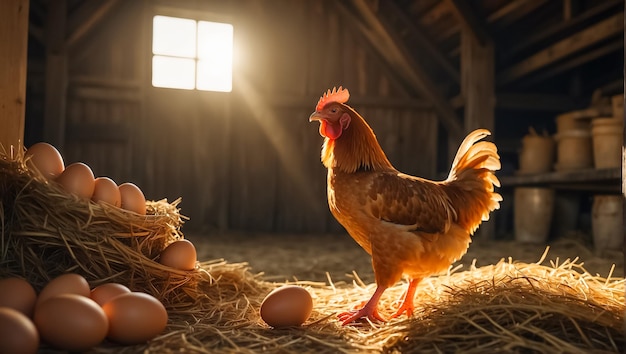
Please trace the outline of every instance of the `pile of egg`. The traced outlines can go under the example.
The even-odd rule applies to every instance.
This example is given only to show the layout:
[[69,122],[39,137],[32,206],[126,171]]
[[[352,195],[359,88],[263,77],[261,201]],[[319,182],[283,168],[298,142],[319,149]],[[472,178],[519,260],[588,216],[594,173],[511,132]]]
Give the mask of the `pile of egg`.
[[44,287],[38,295],[30,284],[22,278],[10,278],[0,279],[0,353],[36,353],[41,341],[55,348],[72,352],[77,351],[85,351],[100,344],[106,339],[114,343],[125,345],[140,344],[152,339],[163,332],[167,325],[168,317],[166,309],[159,300],[148,294],[140,292],[133,292],[123,285],[115,283],[106,283],[91,289],[85,278],[78,274],[68,273],[53,279]]
[[[96,203],[103,202],[142,215],[146,215],[146,199],[141,189],[134,184],[129,182],[118,185],[110,177],[95,177],[90,167],[82,162],[73,163],[65,167],[63,158],[59,151],[53,146],[43,141],[30,146],[25,153],[25,157],[28,167],[33,167],[49,180],[57,183],[66,191],[85,199],[90,199]],[[197,258],[195,246],[189,240],[177,240],[168,245],[160,254],[159,263],[176,269],[189,271],[195,269]]]
[[143,192],[134,184],[129,182],[118,185],[110,177],[95,177],[90,167],[84,163],[76,162],[65,167],[62,156],[56,148],[48,143],[41,142],[35,144],[28,148],[25,154],[28,167],[34,167],[46,178],[57,183],[68,192],[83,198],[92,200],[96,202],[104,202],[142,215],[146,215],[146,202]]

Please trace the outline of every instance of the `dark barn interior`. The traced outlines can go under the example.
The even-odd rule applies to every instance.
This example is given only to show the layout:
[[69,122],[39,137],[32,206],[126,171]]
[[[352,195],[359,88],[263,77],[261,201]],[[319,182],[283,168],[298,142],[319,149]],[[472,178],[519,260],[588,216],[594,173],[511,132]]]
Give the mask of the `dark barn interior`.
[[[231,262],[246,262],[269,281],[345,279],[354,271],[366,282],[374,281],[370,258],[351,238],[328,210],[325,167],[319,162],[322,138],[309,118],[322,92],[339,85],[351,90],[350,104],[368,121],[392,164],[403,173],[435,180],[445,179],[457,148],[467,133],[477,128],[489,128],[503,163],[498,174],[503,203],[480,228],[461,264],[489,265],[508,257],[529,262],[537,261],[549,244],[549,257],[580,258],[590,272],[605,275],[615,263],[614,276],[623,277],[623,174],[626,164],[597,167],[593,158],[581,166],[565,166],[567,149],[557,117],[578,117],[590,127],[593,119],[612,118],[623,123],[615,131],[623,146],[624,38],[624,2],[620,0],[397,0],[389,1],[367,0],[228,0],[9,0],[0,10],[12,2],[28,7],[24,114],[19,118],[0,114],[0,143],[6,146],[21,141],[26,148],[42,140],[56,146],[66,162],[85,162],[96,175],[139,185],[147,200],[181,200],[180,211],[186,218],[181,232],[197,246],[199,260],[222,259]],[[153,17],[158,15],[228,23],[233,25],[232,91],[221,92],[153,86]],[[608,233],[619,236],[619,246],[599,246],[594,230],[594,222],[596,196],[619,198]],[[524,171],[522,157],[526,137],[536,133],[553,142],[548,170]],[[532,199],[531,204],[522,204],[521,191],[548,191],[550,200]],[[535,241],[519,236],[543,221],[547,228]],[[11,60],[0,60],[0,73],[6,72]],[[522,214],[530,215],[532,226],[521,225]],[[0,93],[8,98],[12,88],[4,86]],[[7,51],[20,48],[6,41]],[[593,138],[588,127],[586,144]]]

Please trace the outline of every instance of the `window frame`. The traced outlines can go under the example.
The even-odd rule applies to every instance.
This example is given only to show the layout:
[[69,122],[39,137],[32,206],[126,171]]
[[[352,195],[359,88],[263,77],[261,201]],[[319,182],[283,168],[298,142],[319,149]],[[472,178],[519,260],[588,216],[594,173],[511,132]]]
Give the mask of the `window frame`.
[[[182,6],[180,7],[175,7],[163,5],[157,5],[152,7],[152,11],[149,11],[149,15],[147,19],[148,25],[147,42],[148,40],[146,58],[147,56],[147,83],[151,89],[173,90],[199,93],[222,94],[232,93],[234,90],[234,74],[235,30],[235,25],[231,16],[214,11]],[[155,16],[161,16],[174,17],[195,20],[197,25],[198,21],[216,22],[230,24],[233,28],[233,62],[231,68],[231,91],[223,91],[200,89],[197,88],[198,71],[197,70],[199,58],[197,52],[193,59],[196,65],[196,70],[194,80],[194,88],[190,89],[154,86],[152,82],[153,74],[153,58],[160,55],[153,53],[153,47],[154,31],[153,22]]]

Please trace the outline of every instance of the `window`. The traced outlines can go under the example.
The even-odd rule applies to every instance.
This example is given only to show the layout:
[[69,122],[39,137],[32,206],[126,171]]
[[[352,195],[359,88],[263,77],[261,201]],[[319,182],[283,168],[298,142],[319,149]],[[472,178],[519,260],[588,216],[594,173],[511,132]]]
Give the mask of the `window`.
[[153,17],[153,35],[152,84],[156,87],[173,88],[180,89],[228,92],[232,91],[232,63],[233,41],[233,28],[232,24],[203,21],[197,21],[193,19],[162,16]]

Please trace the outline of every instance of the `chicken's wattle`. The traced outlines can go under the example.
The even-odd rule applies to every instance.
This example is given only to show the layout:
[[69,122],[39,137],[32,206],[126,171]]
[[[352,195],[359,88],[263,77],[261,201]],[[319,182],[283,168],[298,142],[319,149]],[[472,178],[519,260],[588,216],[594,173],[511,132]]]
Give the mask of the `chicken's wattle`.
[[340,137],[342,133],[342,129],[341,125],[337,124],[332,124],[325,120],[321,120],[320,122],[320,126],[319,131],[321,135],[330,139],[336,139]]

